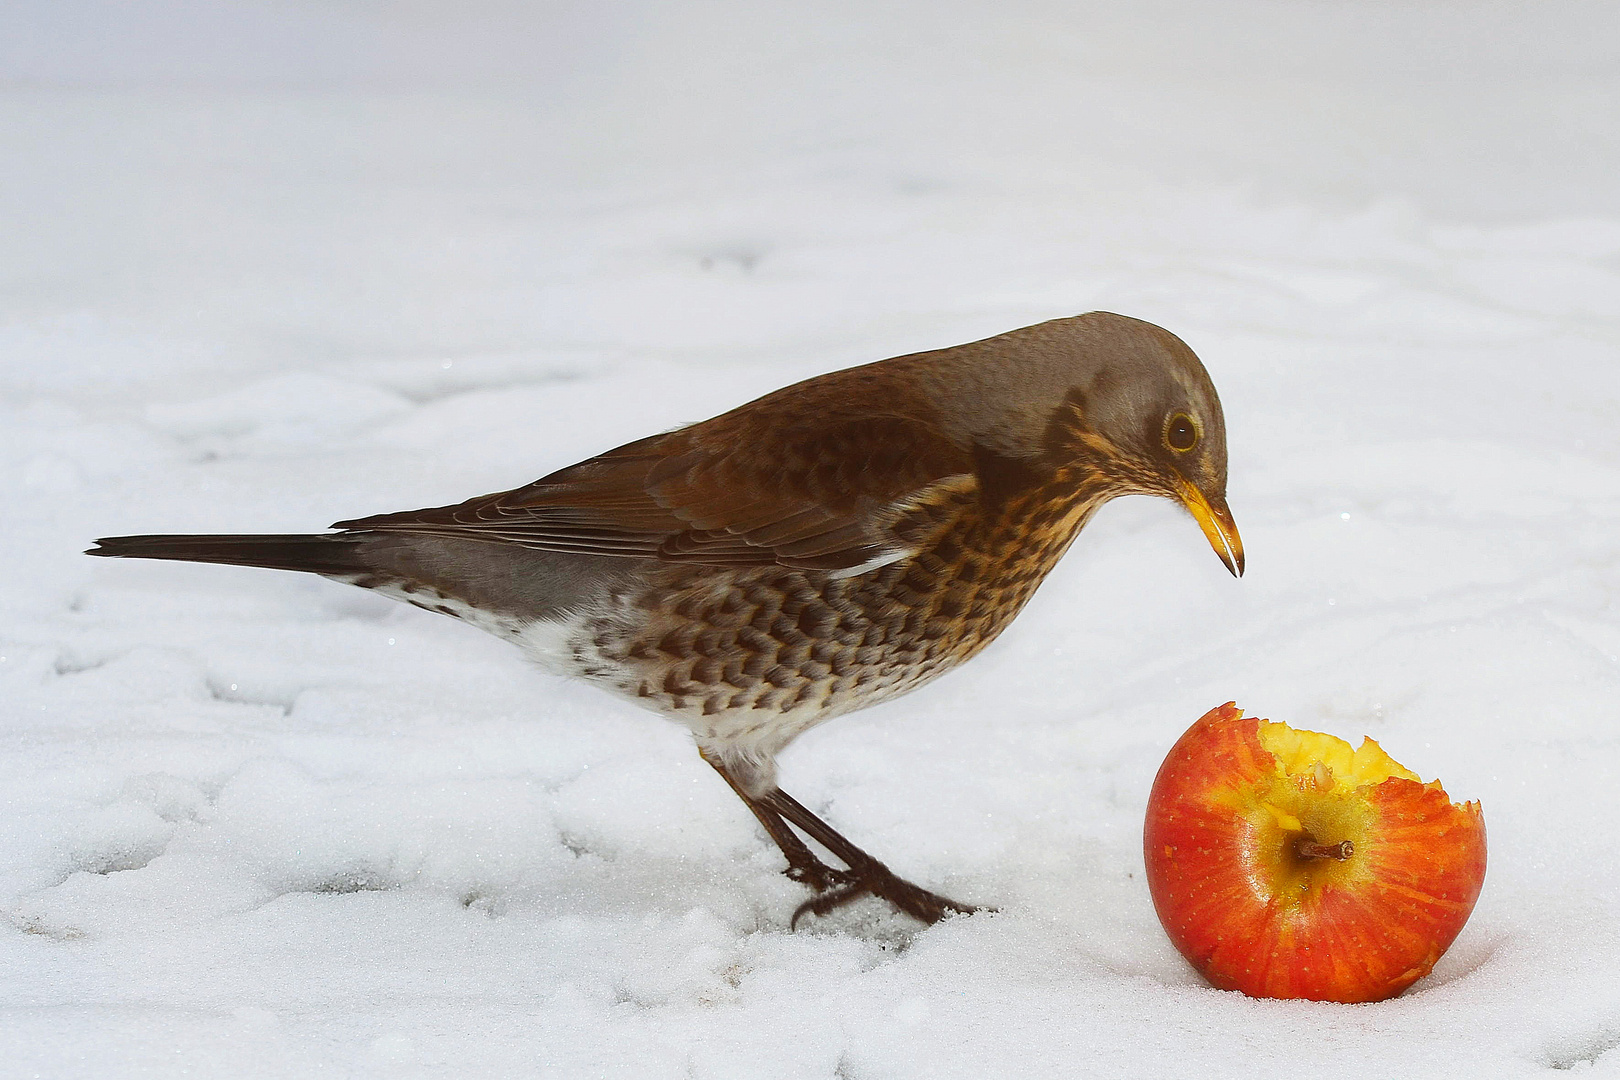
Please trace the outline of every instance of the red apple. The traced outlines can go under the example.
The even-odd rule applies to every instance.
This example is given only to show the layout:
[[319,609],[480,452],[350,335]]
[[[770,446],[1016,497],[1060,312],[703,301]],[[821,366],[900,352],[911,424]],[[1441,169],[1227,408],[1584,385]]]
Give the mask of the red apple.
[[1250,717],[1230,702],[1208,712],[1179,739],[1160,768],[1149,798],[1144,836],[1147,880],[1159,918],[1176,947],[1214,986],[1263,997],[1359,1002],[1391,998],[1428,973],[1465,924],[1483,884],[1486,861],[1485,831],[1479,803],[1452,804],[1438,781],[1425,784],[1368,738],[1356,749],[1339,738]]

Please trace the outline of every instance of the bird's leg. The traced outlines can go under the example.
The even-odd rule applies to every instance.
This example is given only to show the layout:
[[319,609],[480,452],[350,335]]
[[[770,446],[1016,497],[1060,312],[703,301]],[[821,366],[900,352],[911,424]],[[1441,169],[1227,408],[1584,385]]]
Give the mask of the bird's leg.
[[[807,885],[821,895],[801,905],[792,916],[793,927],[805,914],[824,915],[867,894],[887,900],[893,907],[932,925],[950,912],[973,913],[975,908],[927,891],[894,875],[886,866],[863,851],[778,787],[758,798],[750,795],[730,774],[723,762],[704,753],[704,757],[749,808],[781,850],[790,866],[783,872],[791,879]],[[819,859],[791,829],[789,821],[847,865],[849,870],[834,869]]]
[[712,758],[705,754],[704,758],[722,777],[753,813],[786,857],[789,865],[783,873],[792,880],[807,885],[819,894],[836,886],[842,888],[851,884],[855,879],[851,873],[832,868],[819,859],[782,819],[778,814],[750,796],[736,781],[718,758]]
[[871,895],[886,900],[893,906],[925,923],[933,924],[951,912],[967,914],[977,909],[923,889],[898,877],[884,865],[854,845],[782,790],[777,787],[756,801],[779,822],[784,818],[849,866],[844,883],[802,904],[794,913],[792,926],[805,914],[823,915],[864,895]]

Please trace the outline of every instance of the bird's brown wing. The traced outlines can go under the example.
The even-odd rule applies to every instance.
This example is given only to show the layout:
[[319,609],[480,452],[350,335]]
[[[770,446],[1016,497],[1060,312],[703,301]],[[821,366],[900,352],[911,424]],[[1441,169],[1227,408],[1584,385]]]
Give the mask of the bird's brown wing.
[[843,415],[833,405],[828,412],[741,410],[692,427],[635,442],[560,471],[524,487],[453,506],[339,522],[337,528],[429,532],[565,552],[650,558],[731,566],[775,563],[796,568],[847,571],[888,561],[907,552],[892,526],[933,489],[972,484],[972,457],[922,420],[901,415]]

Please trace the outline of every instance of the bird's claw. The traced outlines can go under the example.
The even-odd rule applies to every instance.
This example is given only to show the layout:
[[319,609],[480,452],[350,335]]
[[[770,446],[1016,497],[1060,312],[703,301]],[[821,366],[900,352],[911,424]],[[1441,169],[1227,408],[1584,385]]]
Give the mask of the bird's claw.
[[823,916],[866,895],[881,898],[897,909],[927,924],[934,924],[949,914],[972,914],[980,909],[925,890],[898,877],[881,864],[875,863],[845,871],[829,871],[843,880],[834,886],[818,889],[819,895],[801,904],[795,911],[789,925],[795,930],[799,921],[805,915]]
[[831,889],[847,887],[858,879],[852,872],[833,868],[818,860],[812,863],[791,865],[781,872],[791,880],[805,885],[817,893],[824,893]]

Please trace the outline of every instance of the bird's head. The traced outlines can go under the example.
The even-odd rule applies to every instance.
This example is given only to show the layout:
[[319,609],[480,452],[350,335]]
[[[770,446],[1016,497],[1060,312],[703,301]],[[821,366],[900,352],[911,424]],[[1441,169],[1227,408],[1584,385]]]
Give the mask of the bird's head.
[[1223,413],[1217,394],[1200,360],[1178,337],[1155,325],[1104,311],[1037,325],[976,343],[975,374],[959,368],[957,377],[979,385],[956,399],[975,401],[961,415],[968,436],[988,452],[1047,472],[1066,470],[1086,477],[1107,495],[1148,494],[1171,498],[1184,506],[1198,522],[1215,552],[1235,576],[1244,570],[1243,544],[1226,501],[1227,453]]

